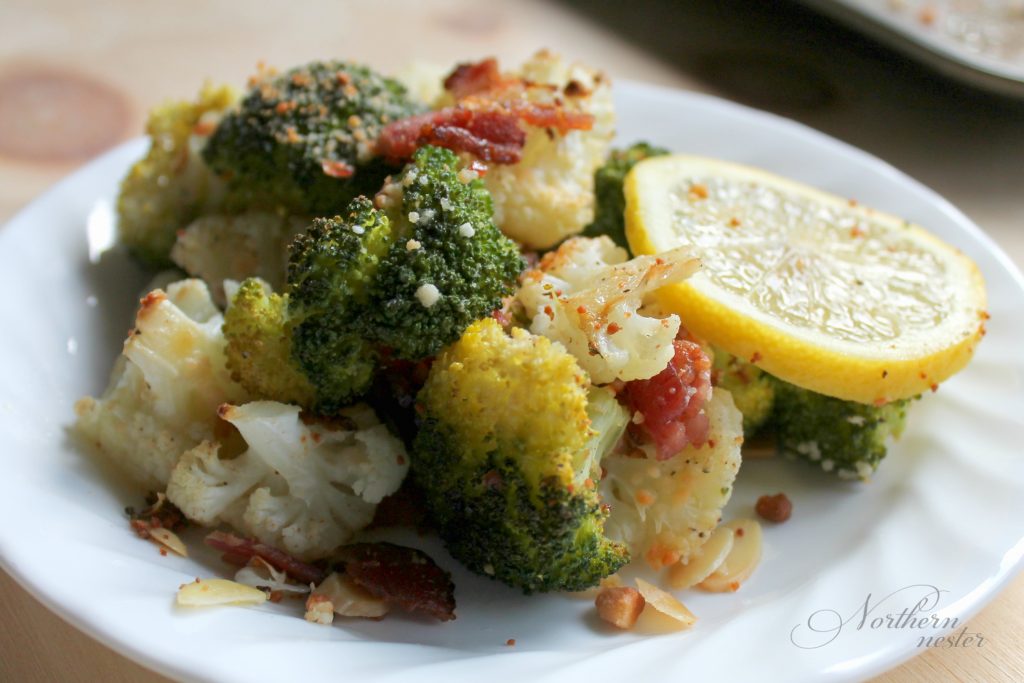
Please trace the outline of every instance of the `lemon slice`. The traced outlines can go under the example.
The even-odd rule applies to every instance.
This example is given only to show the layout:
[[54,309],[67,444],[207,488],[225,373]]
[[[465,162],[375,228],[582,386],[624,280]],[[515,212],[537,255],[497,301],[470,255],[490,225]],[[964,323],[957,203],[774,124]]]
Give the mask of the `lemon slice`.
[[680,314],[689,331],[785,380],[809,390],[846,400],[879,404],[916,395],[954,374],[967,363],[984,331],[986,297],[982,276],[973,261],[916,225],[801,184],[753,168],[699,157],[672,155],[648,159],[636,165],[625,181],[627,238],[635,254],[659,253],[685,244],[697,247],[703,269],[685,282],[662,289],[658,298],[664,307]]

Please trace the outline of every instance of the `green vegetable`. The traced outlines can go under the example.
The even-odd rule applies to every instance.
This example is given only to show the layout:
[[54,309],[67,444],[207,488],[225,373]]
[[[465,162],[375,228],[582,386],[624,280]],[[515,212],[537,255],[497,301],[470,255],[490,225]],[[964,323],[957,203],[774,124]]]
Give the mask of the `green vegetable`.
[[315,219],[309,230],[291,244],[287,291],[283,296],[266,293],[260,280],[248,279],[234,297],[225,315],[224,333],[227,340],[228,365],[234,378],[257,397],[297,404],[319,413],[330,414],[365,393],[373,380],[377,357],[375,349],[359,333],[358,319],[366,302],[366,284],[374,278],[381,258],[390,245],[390,222],[365,197],[353,200],[345,217]]
[[527,591],[583,590],[618,570],[629,560],[627,550],[603,536],[606,513],[596,492],[600,459],[615,442],[630,418],[607,389],[591,388],[586,374],[561,346],[517,328],[509,335],[491,318],[473,324],[457,342],[439,355],[417,400],[422,422],[414,443],[412,470],[426,496],[428,507],[450,552],[470,569]]
[[462,182],[458,158],[451,151],[433,146],[419,149],[401,175],[381,191],[385,210],[391,219],[394,233],[392,248],[382,260],[379,274],[368,287],[368,306],[362,319],[366,335],[392,350],[399,358],[415,360],[436,354],[444,346],[456,340],[472,322],[487,315],[500,306],[502,297],[511,294],[523,263],[515,243],[503,236],[493,222],[490,196],[479,178]]
[[668,150],[641,142],[624,149],[614,150],[610,153],[608,160],[594,173],[595,191],[595,216],[593,222],[584,229],[583,235],[589,237],[608,236],[620,247],[630,250],[625,234],[624,214],[625,210],[625,200],[623,190],[623,184],[626,176],[636,163],[650,157],[668,154]]
[[117,206],[119,239],[138,258],[155,267],[170,267],[169,254],[179,231],[204,212],[218,210],[223,202],[224,188],[220,180],[209,171],[197,151],[209,129],[213,128],[216,118],[234,103],[237,95],[230,87],[205,85],[195,101],[170,102],[156,108],[150,113],[146,126],[151,145],[145,157],[134,164],[122,182]]
[[837,473],[840,477],[867,479],[886,455],[888,437],[898,437],[904,429],[907,411],[911,399],[894,401],[881,406],[876,406],[841,400],[812,392],[774,378],[776,387],[774,408],[770,420],[775,433],[780,453],[816,464],[826,471]]
[[771,415],[774,404],[776,383],[772,377],[756,366],[721,349],[713,348],[713,371],[717,385],[730,392],[736,406],[743,415],[743,427],[744,435],[749,438],[757,433],[765,424]]
[[376,209],[365,196],[353,200],[344,216],[314,219],[311,227],[291,244],[285,295],[266,295],[259,280],[246,281],[225,316],[229,366],[236,380],[257,397],[295,403],[319,413],[331,413],[367,392],[373,380],[382,346],[401,359],[417,360],[433,355],[460,336],[471,323],[490,314],[511,291],[523,264],[517,248],[491,222],[489,196],[478,180],[462,183],[457,159],[451,151],[430,147],[419,150],[401,175],[379,195],[385,210]]
[[281,206],[294,213],[326,215],[341,211],[359,194],[372,195],[393,169],[374,157],[372,145],[384,124],[419,112],[421,107],[408,98],[405,88],[396,81],[382,77],[366,67],[348,62],[313,62],[278,75],[269,71],[258,78],[238,107],[223,119],[202,153],[210,168],[230,181],[232,187],[244,189],[250,201],[265,208]]

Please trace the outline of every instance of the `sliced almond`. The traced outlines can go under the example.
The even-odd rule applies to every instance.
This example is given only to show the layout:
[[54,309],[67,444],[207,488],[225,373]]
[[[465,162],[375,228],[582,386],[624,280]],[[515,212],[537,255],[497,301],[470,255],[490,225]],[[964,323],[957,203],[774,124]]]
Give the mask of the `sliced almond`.
[[250,559],[248,564],[237,571],[234,577],[236,582],[258,588],[266,588],[272,592],[277,591],[289,593],[302,594],[311,593],[311,586],[289,582],[287,574],[276,569],[260,557],[256,556]]
[[738,519],[722,525],[719,529],[730,529],[734,536],[732,548],[722,564],[711,574],[696,586],[710,592],[735,592],[751,575],[759,563],[762,552],[762,529],[757,521],[749,519]]
[[668,583],[674,589],[682,589],[689,588],[703,581],[707,578],[721,566],[734,545],[734,530],[723,527],[718,527],[703,545],[692,554],[688,562],[675,564],[668,570]]
[[219,579],[198,579],[194,582],[182,585],[177,592],[176,601],[179,606],[196,607],[224,605],[254,605],[263,603],[269,598],[264,591],[229,580]]
[[640,593],[648,605],[655,609],[656,611],[677,621],[681,628],[689,628],[696,622],[697,618],[686,606],[673,595],[650,583],[638,577],[636,583]]
[[183,557],[188,557],[188,553],[187,548],[182,540],[176,534],[165,528],[157,527],[148,529],[148,534],[150,539],[165,547],[175,553]]
[[311,599],[315,596],[322,596],[331,602],[334,612],[342,616],[353,617],[378,618],[386,615],[389,609],[387,602],[372,595],[356,584],[347,575],[340,573],[332,573],[311,592]]

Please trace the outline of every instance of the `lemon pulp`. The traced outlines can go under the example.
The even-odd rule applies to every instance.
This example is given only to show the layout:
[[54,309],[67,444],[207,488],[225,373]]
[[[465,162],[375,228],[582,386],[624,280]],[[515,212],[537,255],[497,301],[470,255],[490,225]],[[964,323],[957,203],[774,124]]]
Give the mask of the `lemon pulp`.
[[933,387],[966,365],[984,331],[985,288],[979,271],[970,259],[916,225],[801,184],[753,168],[699,157],[672,155],[644,160],[631,171],[625,184],[627,237],[635,254],[658,253],[684,244],[697,247],[703,270],[684,283],[663,289],[658,296],[663,306],[679,314],[690,331],[798,386],[847,400],[876,404],[911,396]]

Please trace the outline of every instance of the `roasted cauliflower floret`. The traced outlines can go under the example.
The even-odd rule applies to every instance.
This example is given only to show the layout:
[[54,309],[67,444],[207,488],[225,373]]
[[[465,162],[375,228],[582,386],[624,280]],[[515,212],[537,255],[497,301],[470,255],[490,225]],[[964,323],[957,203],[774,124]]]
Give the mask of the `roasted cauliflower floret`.
[[507,235],[531,248],[542,249],[552,247],[568,236],[578,233],[594,219],[594,173],[603,164],[614,134],[615,115],[609,78],[580,64],[570,64],[557,55],[542,50],[528,60],[515,75],[532,85],[524,91],[530,103],[547,103],[560,100],[569,111],[583,112],[593,116],[593,126],[588,130],[572,130],[561,134],[544,127],[524,124],[527,134],[521,160],[513,165],[492,165],[484,177],[484,182],[493,199],[496,222]]
[[170,102],[152,110],[145,129],[151,141],[147,156],[135,163],[122,182],[117,206],[119,239],[139,258],[152,265],[167,265],[170,251],[178,232],[203,212],[219,209],[225,195],[223,183],[211,173],[201,157],[200,152],[223,114],[237,100],[237,93],[229,87],[205,85],[195,101]]
[[343,210],[356,196],[372,194],[395,168],[374,157],[373,142],[387,123],[417,113],[422,108],[408,98],[404,86],[360,64],[330,60],[309,62],[281,73],[265,68],[252,79],[250,89],[232,111],[221,121],[202,153],[209,166],[229,183],[233,190],[240,189],[250,194],[249,206],[282,207],[293,213],[330,217]]
[[701,447],[689,446],[670,459],[656,460],[652,446],[646,446],[638,452],[611,455],[601,462],[606,474],[600,485],[602,500],[612,506],[605,533],[612,539],[626,545],[633,557],[643,557],[652,568],[657,569],[688,559],[691,553],[701,546],[720,521],[721,511],[730,498],[733,484],[741,463],[740,451],[743,440],[742,417],[728,392],[718,388],[706,406],[710,421],[709,439]]
[[217,407],[224,402],[246,401],[247,393],[232,380],[225,366],[225,342],[221,331],[222,317],[211,300],[206,286],[200,280],[186,280],[149,293],[142,301],[135,323],[113,372],[108,387],[101,398],[85,397],[76,403],[78,432],[97,447],[100,452],[141,486],[151,490],[161,490],[165,485],[180,454],[217,434]]
[[377,503],[400,487],[409,467],[403,444],[389,433],[369,408],[361,405],[348,408],[328,420],[316,421],[302,418],[298,407],[270,401],[259,401],[239,406],[223,405],[218,414],[237,428],[249,448],[233,458],[221,457],[221,445],[209,440],[184,454],[173,471],[167,489],[168,498],[191,520],[206,525],[225,523],[304,560],[324,558],[372,521]]
[[594,238],[572,238],[543,258],[538,268],[524,274],[522,286],[517,296],[524,306],[532,331],[560,342],[574,355],[596,384],[650,378],[666,367],[673,354],[673,341],[680,327],[679,317],[651,318],[638,311],[645,295],[665,285],[683,280],[699,268],[699,262],[686,247],[653,256],[641,256],[627,262],[627,253],[606,237]]
[[225,280],[242,281],[250,277],[258,277],[266,282],[276,291],[282,290],[285,284],[288,260],[288,244],[308,227],[309,220],[272,212],[253,211],[236,215],[214,214],[200,217],[180,232],[170,254],[171,260],[191,276],[203,279],[207,284],[216,303],[222,307],[227,304],[223,286]]

